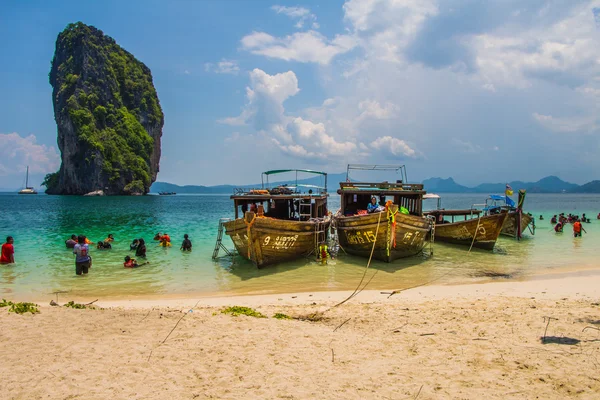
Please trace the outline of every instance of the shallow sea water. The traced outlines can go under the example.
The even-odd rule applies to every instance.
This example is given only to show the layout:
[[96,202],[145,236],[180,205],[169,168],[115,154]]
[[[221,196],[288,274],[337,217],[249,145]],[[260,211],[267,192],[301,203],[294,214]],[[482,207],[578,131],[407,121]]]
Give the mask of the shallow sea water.
[[[222,257],[215,261],[211,259],[216,237],[219,217],[233,217],[233,207],[228,195],[191,195],[124,197],[21,196],[14,194],[0,194],[0,234],[3,240],[8,234],[15,237],[16,265],[0,266],[0,296],[21,299],[47,298],[51,292],[68,291],[73,296],[109,298],[162,296],[169,295],[254,294],[354,289],[362,276],[367,260],[342,254],[324,266],[309,258],[259,270],[241,257]],[[428,248],[422,255],[389,264],[373,261],[367,279],[375,272],[368,289],[400,289],[427,283],[464,283],[490,280],[483,275],[490,272],[510,275],[514,279],[525,279],[541,274],[597,268],[600,221],[595,219],[600,209],[600,195],[542,194],[528,194],[525,208],[536,217],[537,229],[534,237],[528,232],[522,241],[501,237],[493,252],[473,249],[469,255],[466,247],[435,243],[432,256]],[[84,234],[95,242],[104,239],[110,232],[116,237],[112,250],[91,250],[94,262],[88,276],[75,276],[74,257],[63,243],[72,234]],[[588,233],[581,238],[573,238],[569,224],[563,234],[555,234],[549,221],[552,215],[560,212],[585,213],[593,222],[583,225]],[[130,255],[129,244],[135,237],[143,237],[147,243],[149,265],[134,269],[123,269],[123,256]],[[469,208],[472,204],[484,202],[485,196],[478,194],[445,194],[442,201],[444,208]],[[174,247],[161,249],[152,239],[158,231],[170,233]],[[192,253],[183,253],[178,249],[185,233],[189,234],[194,246]],[[333,194],[330,200],[330,210],[339,208],[339,196]],[[224,235],[224,244],[232,250],[233,245],[228,237]],[[541,213],[546,220],[538,221]],[[426,203],[432,209],[435,203]]]

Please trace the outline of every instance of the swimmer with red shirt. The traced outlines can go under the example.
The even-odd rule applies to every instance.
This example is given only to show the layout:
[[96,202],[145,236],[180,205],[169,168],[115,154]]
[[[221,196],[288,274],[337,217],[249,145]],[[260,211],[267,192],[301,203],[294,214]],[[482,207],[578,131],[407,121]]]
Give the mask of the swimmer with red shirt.
[[123,262],[124,268],[136,268],[142,265],[149,264],[149,262],[145,262],[141,264],[138,264],[137,261],[129,256],[126,256],[124,259],[124,264]]
[[15,263],[14,258],[14,245],[13,247],[14,240],[12,236],[8,236],[6,239],[6,243],[3,244],[1,248],[0,260],[0,264],[10,264]]

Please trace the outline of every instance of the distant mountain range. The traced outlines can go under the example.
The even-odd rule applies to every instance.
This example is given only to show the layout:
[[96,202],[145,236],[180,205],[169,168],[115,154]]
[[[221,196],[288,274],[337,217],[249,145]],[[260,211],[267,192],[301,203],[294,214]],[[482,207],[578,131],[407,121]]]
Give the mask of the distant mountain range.
[[[232,194],[235,188],[251,189],[256,188],[258,189],[262,187],[261,183],[246,185],[227,185],[203,186],[187,185],[183,186],[162,182],[155,182],[150,189],[150,193],[169,192],[174,192],[180,194]],[[327,185],[330,192],[335,191],[339,188],[339,182],[346,180],[346,173],[328,174],[327,179]],[[301,179],[297,181],[298,184],[307,185],[324,186],[324,181],[321,174],[311,178]],[[270,186],[287,184],[290,185],[296,184],[295,180],[280,181],[270,182]]]
[[[525,189],[530,193],[600,193],[600,179],[581,185],[566,182],[555,176],[549,176],[534,182],[513,181],[508,183],[515,192],[520,189]],[[456,183],[452,177],[446,179],[440,178],[431,178],[423,181],[426,191],[433,193],[503,193],[507,183],[483,183],[474,187],[469,187]],[[188,185],[183,186],[162,182],[155,182],[150,189],[150,193],[167,192],[175,192],[179,194],[232,194],[235,188],[261,188],[261,183],[247,185],[227,185],[205,186]],[[328,174],[328,182],[329,192],[335,192],[339,186],[339,182],[345,181],[346,173]],[[323,180],[321,176],[299,180],[298,184],[323,186]],[[279,181],[270,183],[271,185],[286,184],[293,185],[296,181]]]
[[[580,186],[572,183],[566,182],[555,176],[548,176],[536,182],[513,181],[508,183],[515,192],[520,189],[524,189],[531,193],[560,193],[564,192],[573,193],[600,193],[600,181],[593,181]],[[469,187],[458,184],[451,178],[444,179],[440,178],[431,178],[423,181],[426,191],[430,192],[449,193],[487,193],[491,194],[504,192],[506,187],[506,183],[484,183],[474,187]]]

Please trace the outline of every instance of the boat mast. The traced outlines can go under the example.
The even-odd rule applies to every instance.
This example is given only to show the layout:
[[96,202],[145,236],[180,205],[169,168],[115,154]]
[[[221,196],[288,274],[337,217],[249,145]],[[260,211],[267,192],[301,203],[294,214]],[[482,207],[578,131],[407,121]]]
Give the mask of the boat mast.
[[28,172],[29,168],[27,165],[26,176],[26,188],[28,188]]

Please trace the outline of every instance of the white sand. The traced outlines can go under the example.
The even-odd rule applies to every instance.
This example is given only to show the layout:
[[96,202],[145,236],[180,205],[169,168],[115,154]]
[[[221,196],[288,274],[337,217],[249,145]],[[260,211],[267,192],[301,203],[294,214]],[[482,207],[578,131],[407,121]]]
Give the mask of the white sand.
[[[100,301],[95,303],[105,309],[81,310],[44,306],[38,315],[16,315],[0,308],[0,399],[102,399],[285,398],[402,399],[479,398],[526,399],[600,398],[600,331],[586,327],[600,328],[600,275],[591,272],[577,276],[555,276],[533,281],[454,286],[427,286],[404,291],[389,298],[378,291],[366,291],[339,307],[329,308],[349,293],[307,293],[245,297]],[[321,321],[262,319],[221,314],[224,305],[250,305],[269,317],[278,312],[296,316],[325,311]],[[540,343],[548,322],[543,317],[552,317],[546,333],[550,343]],[[185,316],[163,344],[181,317]],[[81,302],[94,299],[72,299]]]

